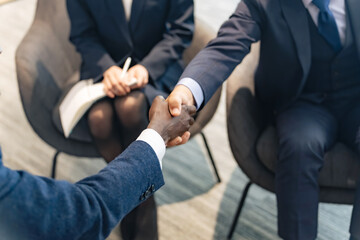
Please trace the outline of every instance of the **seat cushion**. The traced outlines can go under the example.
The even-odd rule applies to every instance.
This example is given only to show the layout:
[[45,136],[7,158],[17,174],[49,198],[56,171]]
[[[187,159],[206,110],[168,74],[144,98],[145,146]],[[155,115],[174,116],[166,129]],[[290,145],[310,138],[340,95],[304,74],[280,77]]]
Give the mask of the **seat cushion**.
[[[356,185],[357,180],[360,176],[360,160],[357,154],[351,150],[347,146],[339,142],[332,147],[332,149],[325,154],[325,162],[319,177],[319,183],[321,187],[328,187],[341,188],[354,189]],[[256,150],[260,160],[267,168],[273,172],[275,172],[278,152],[278,141],[275,128],[274,126],[268,126],[260,136],[257,143]]]

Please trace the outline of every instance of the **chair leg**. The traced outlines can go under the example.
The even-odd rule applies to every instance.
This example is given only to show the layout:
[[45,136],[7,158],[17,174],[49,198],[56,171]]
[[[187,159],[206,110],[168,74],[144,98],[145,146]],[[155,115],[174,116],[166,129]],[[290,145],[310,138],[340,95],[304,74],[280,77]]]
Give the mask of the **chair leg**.
[[218,183],[222,182],[220,177],[214,160],[208,144],[207,141],[207,140],[204,133],[201,131],[200,133],[203,139],[205,145],[211,162],[213,167],[214,173],[216,177]]
[[249,181],[246,186],[243,192],[239,205],[234,218],[229,232],[227,238],[229,240],[231,240],[232,236],[236,226],[241,212],[245,202],[250,186],[251,188],[252,183],[253,182]]
[[54,156],[53,158],[52,165],[51,178],[55,179],[56,175],[56,168],[57,162],[57,158],[60,153],[60,151],[57,151]]

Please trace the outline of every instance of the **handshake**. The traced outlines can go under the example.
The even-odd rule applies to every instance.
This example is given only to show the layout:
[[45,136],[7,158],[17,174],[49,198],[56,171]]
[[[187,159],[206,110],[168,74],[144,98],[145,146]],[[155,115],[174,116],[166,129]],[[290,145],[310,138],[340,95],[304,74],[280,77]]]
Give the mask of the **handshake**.
[[190,137],[189,129],[194,122],[194,116],[196,112],[195,106],[191,105],[182,105],[180,113],[173,117],[170,112],[168,103],[163,97],[159,96],[155,98],[149,111],[149,118],[150,122],[148,127],[156,131],[163,139],[165,143],[168,147],[174,146],[186,143]]

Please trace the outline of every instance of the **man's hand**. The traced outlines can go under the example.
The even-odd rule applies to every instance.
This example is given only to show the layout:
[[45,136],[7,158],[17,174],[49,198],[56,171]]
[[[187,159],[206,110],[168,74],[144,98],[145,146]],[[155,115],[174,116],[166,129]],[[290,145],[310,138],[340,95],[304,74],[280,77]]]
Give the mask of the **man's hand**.
[[107,96],[111,98],[113,98],[116,96],[123,96],[127,94],[131,91],[130,87],[126,84],[126,78],[120,79],[121,77],[122,70],[120,67],[116,66],[112,66],[104,72],[103,76],[104,90]]
[[182,85],[177,85],[171,93],[167,99],[167,101],[169,104],[169,108],[171,115],[175,117],[178,116],[181,112],[182,105],[186,105],[191,106],[195,105],[195,101],[191,91],[186,86]]
[[131,90],[132,89],[140,88],[148,84],[149,78],[149,74],[146,68],[143,66],[139,64],[137,64],[129,69],[127,73],[127,82],[132,82],[130,81],[134,78],[137,79],[137,83],[131,86]]
[[194,116],[196,112],[196,108],[193,106],[189,106],[183,105],[181,112],[177,117],[172,117],[170,113],[168,104],[162,97],[158,96],[154,100],[150,109],[149,114],[150,123],[149,123],[148,127],[157,131],[164,140],[165,144],[169,147],[168,143],[171,142],[171,146],[183,144],[187,142],[191,134],[188,131],[194,120],[193,116]]

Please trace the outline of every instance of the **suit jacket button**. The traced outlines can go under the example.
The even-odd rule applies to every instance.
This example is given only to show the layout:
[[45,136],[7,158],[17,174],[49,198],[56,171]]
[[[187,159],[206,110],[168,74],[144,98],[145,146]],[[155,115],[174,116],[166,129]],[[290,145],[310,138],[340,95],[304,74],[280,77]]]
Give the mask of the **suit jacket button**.
[[151,192],[155,192],[155,188],[154,183],[151,187]]
[[151,195],[151,191],[149,190],[148,189],[145,193],[145,198],[147,198]]

